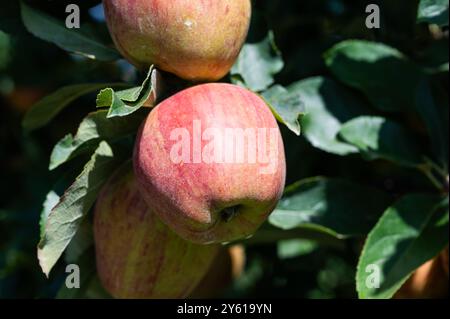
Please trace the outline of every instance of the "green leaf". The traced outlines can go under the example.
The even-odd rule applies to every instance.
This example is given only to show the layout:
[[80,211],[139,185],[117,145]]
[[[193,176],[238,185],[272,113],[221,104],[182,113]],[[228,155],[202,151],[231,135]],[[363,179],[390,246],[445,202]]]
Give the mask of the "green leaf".
[[362,116],[354,119],[344,124],[341,129],[340,136],[347,142],[355,146],[366,156],[370,159],[374,159],[383,158],[398,163],[402,165],[415,167],[423,163],[422,157],[416,143],[412,138],[412,134],[398,124],[394,122],[381,117]]
[[236,62],[231,70],[231,74],[235,81],[242,79],[245,86],[251,90],[258,92],[265,90],[275,82],[273,76],[283,69],[284,64],[280,53],[276,47],[273,33],[269,32],[268,36],[261,42],[253,44],[245,44]]
[[92,223],[87,218],[81,224],[72,240],[70,242],[65,251],[65,262],[69,264],[72,263],[76,263],[79,258],[94,244],[93,227]]
[[[359,261],[356,278],[357,282],[357,288],[360,298],[391,298],[394,294],[417,268],[434,257],[445,248],[448,243],[449,233],[449,223],[448,200],[436,195],[418,194],[411,194],[404,197],[387,210],[370,233],[366,242]],[[370,281],[373,268],[380,270],[381,278],[379,288],[371,288]]]
[[383,111],[393,111],[412,110],[414,103],[413,94],[423,74],[418,67],[399,51],[383,44],[358,40],[350,40],[339,43],[325,53],[325,59],[326,63],[336,77],[344,83],[365,93],[374,106]]
[[449,26],[449,0],[421,0],[419,4],[418,14],[417,19],[418,23],[424,22],[431,24],[436,24],[440,26]]
[[12,50],[11,43],[11,39],[9,35],[0,30],[0,71],[6,68],[8,65],[11,59],[11,48]]
[[56,182],[48,192],[41,211],[39,225],[40,223],[40,240],[44,236],[46,223],[49,215],[53,209],[59,202],[64,192],[73,182],[79,173],[79,170],[75,167],[65,171],[58,179]]
[[95,201],[98,193],[102,185],[113,171],[119,161],[114,155],[110,146],[105,142],[101,142],[91,159],[86,165],[81,173],[70,187],[66,191],[58,203],[52,210],[47,220],[45,228],[45,232],[38,245],[38,255],[39,263],[43,271],[47,276],[70,242],[76,233],[81,223]]
[[317,229],[304,227],[299,227],[291,229],[283,229],[279,227],[271,225],[270,221],[266,221],[251,238],[244,239],[242,243],[248,246],[257,245],[271,245],[283,241],[289,241],[298,239],[315,242],[324,247],[330,247],[334,249],[345,249],[345,242],[335,236],[335,235],[328,232],[321,231],[317,231]]
[[149,98],[153,97],[153,101],[156,101],[157,96],[157,87],[159,79],[159,72],[152,66],[149,70],[146,77],[141,86],[128,89],[116,92],[111,88],[106,88],[99,93],[96,101],[97,107],[108,107],[109,109],[107,117],[110,118],[127,116],[137,111],[146,104]]
[[75,100],[82,96],[109,86],[122,86],[125,84],[98,83],[96,84],[80,84],[63,87],[44,98],[35,104],[25,116],[22,125],[28,131],[36,130],[46,125],[62,111],[67,106]]
[[318,243],[314,241],[302,239],[295,239],[291,240],[286,240],[278,242],[277,247],[277,254],[280,259],[285,259],[297,257],[309,254],[311,253],[319,247]]
[[52,170],[81,154],[94,150],[102,139],[109,142],[134,134],[138,129],[142,122],[148,114],[147,110],[143,110],[126,117],[107,118],[108,111],[104,110],[100,110],[89,114],[81,123],[75,136],[69,134],[59,141],[54,148],[51,155],[49,169]]
[[442,166],[448,171],[449,151],[449,118],[448,97],[445,99],[446,94],[436,94],[433,89],[432,82],[425,80],[420,83],[417,93],[416,106],[417,113],[419,113],[427,128],[434,153]]
[[293,90],[287,89],[280,85],[276,85],[265,91],[262,95],[269,104],[277,120],[288,127],[293,132],[299,136],[301,132],[301,128],[299,120],[300,116],[305,115],[305,108],[302,102],[300,93]]
[[342,124],[355,117],[369,113],[364,103],[357,98],[343,86],[329,79],[321,77],[314,77],[294,83],[289,87],[289,91],[299,93],[302,101],[306,108],[306,115],[302,117],[301,126],[306,139],[315,147],[327,152],[339,155],[345,155],[357,152],[357,148],[349,144],[340,141],[337,136]]
[[119,59],[121,57],[116,50],[96,40],[93,34],[89,33],[86,28],[74,29],[70,29],[65,26],[63,22],[56,19],[40,11],[34,9],[22,2],[21,3],[21,11],[23,23],[29,32],[41,39],[55,44],[59,47],[65,50],[86,56],[86,57],[103,61],[111,61]]
[[285,194],[274,211],[269,218],[270,224],[286,230],[293,229],[298,227],[314,229],[325,232],[337,237],[341,237],[367,234],[378,218],[388,205],[389,199],[386,194],[375,189],[343,180],[317,177],[300,181],[287,188]]

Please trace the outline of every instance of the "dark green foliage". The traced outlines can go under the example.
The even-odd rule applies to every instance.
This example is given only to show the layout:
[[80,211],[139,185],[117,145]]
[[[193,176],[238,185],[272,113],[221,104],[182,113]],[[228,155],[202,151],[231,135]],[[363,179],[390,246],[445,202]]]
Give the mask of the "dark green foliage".
[[[415,269],[448,245],[448,101],[448,0],[388,0],[370,1],[381,6],[381,29],[368,29],[365,25],[367,0],[268,0],[254,2],[252,25],[247,43],[226,81],[247,87],[264,96],[280,124],[286,151],[288,170],[286,194],[269,220],[254,237],[246,241],[247,265],[243,276],[224,293],[224,297],[390,298]],[[167,74],[141,73],[120,58],[112,45],[105,24],[92,9],[100,0],[80,1],[82,29],[64,28],[65,6],[75,1],[0,1],[0,298],[83,298],[108,297],[99,284],[92,255],[91,209],[99,187],[116,166],[131,156],[135,132],[149,109],[144,107],[149,98],[161,99],[188,85]],[[76,262],[87,271],[82,277],[83,289],[76,292],[63,288],[65,264]],[[384,276],[380,291],[368,289],[366,268],[373,264],[380,266]],[[156,87],[155,76],[164,78],[165,88]],[[52,272],[48,280],[41,271]],[[39,261],[35,254],[39,243]]]

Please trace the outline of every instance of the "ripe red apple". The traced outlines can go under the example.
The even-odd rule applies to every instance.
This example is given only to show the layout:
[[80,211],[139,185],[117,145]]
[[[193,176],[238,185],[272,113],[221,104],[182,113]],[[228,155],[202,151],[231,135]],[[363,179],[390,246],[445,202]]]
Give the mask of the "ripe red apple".
[[207,272],[219,249],[217,245],[195,245],[180,238],[161,222],[142,198],[137,188],[131,162],[120,169],[103,188],[98,198],[95,210],[94,221],[94,233],[96,253],[97,269],[101,281],[104,287],[114,298],[184,298],[188,296]]
[[106,19],[111,35],[118,49],[127,60],[139,67],[147,67],[153,63],[162,70],[175,74],[181,78],[194,81],[214,81],[224,77],[234,63],[245,40],[249,28],[251,12],[251,0],[169,0],[103,0]]
[[283,141],[276,121],[268,106],[258,95],[234,85],[214,83],[200,85],[184,90],[162,102],[151,112],[141,128],[136,141],[133,161],[141,192],[163,221],[182,237],[188,240],[199,243],[227,242],[251,236],[274,209],[284,189],[286,170]]

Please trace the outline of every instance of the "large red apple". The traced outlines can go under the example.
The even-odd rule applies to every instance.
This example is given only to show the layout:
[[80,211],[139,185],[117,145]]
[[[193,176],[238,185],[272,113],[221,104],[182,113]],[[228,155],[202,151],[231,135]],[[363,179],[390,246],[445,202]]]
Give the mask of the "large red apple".
[[196,81],[214,81],[223,77],[230,69],[237,57],[246,37],[249,27],[251,12],[251,0],[107,0],[103,0],[106,19],[110,32],[118,50],[132,63],[139,67],[145,67],[154,64],[162,70],[175,74],[184,79]]
[[285,182],[286,168],[283,143],[277,123],[267,104],[257,95],[245,89],[229,84],[212,83],[196,86],[185,90],[165,100],[154,109],[143,124],[137,138],[134,154],[134,165],[141,192],[164,222],[185,239],[199,243],[227,242],[251,236],[273,210],[282,194]]
[[219,247],[215,245],[195,245],[180,238],[159,220],[142,198],[137,188],[131,162],[120,169],[103,188],[97,202],[94,218],[94,231],[97,267],[100,280],[107,291],[113,296],[117,298],[186,298],[208,271],[212,262],[219,251]]

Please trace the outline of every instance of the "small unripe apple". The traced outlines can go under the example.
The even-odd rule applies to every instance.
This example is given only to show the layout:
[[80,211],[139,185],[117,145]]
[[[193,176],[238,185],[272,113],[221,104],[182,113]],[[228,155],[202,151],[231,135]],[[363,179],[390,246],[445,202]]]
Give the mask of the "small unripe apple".
[[98,275],[104,287],[113,297],[118,298],[148,299],[152,298],[184,298],[188,296],[207,272],[219,249],[217,245],[195,245],[180,238],[161,222],[142,198],[137,188],[131,162],[120,169],[103,188],[97,200],[94,217],[94,234]]
[[195,86],[180,92],[160,103],[149,115],[142,126],[136,140],[133,162],[141,193],[161,219],[179,235],[188,240],[199,243],[227,242],[247,237],[253,234],[273,210],[282,194],[285,182],[286,168],[284,148],[278,125],[270,109],[259,96],[238,86],[227,84],[212,83]]
[[175,74],[181,78],[194,81],[215,81],[226,75],[234,63],[245,40],[249,28],[251,12],[251,0],[169,0],[103,0],[107,24],[116,46],[125,58],[138,67],[147,67],[154,63],[159,69]]

